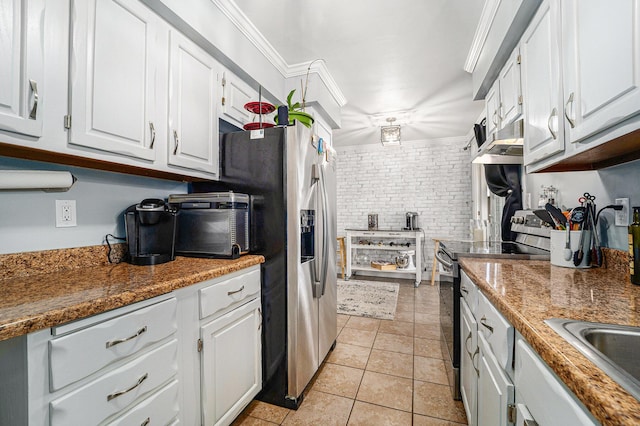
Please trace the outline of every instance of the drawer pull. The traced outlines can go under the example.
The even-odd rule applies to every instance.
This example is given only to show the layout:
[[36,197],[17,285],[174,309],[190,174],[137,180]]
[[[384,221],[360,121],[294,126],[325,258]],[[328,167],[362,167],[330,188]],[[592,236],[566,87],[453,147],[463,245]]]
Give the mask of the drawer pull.
[[227,292],[227,295],[230,296],[237,293],[242,292],[244,289],[244,284],[240,289],[233,291],[231,291]]
[[147,417],[141,424],[140,426],[146,426],[150,424],[150,417]]
[[465,293],[466,294],[470,293],[469,292],[465,287],[461,287],[461,292]]
[[106,348],[109,348],[116,345],[130,340],[135,338],[139,336],[143,333],[147,331],[147,326],[143,326],[145,327],[140,328],[135,334],[126,338],[110,341],[106,342]]
[[107,401],[111,401],[111,400],[129,392],[133,390],[142,384],[148,377],[148,373],[145,373],[136,383],[127,389],[110,394],[107,397]]
[[494,328],[493,327],[485,323],[486,322],[486,318],[487,317],[483,316],[480,321],[481,325],[482,325],[488,329],[492,334],[494,330]]

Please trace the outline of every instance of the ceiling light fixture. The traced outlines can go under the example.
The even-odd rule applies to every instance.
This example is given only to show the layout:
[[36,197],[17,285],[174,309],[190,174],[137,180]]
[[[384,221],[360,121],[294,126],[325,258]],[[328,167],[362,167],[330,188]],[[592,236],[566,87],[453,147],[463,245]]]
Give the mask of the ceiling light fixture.
[[381,126],[381,142],[383,146],[400,145],[401,141],[401,132],[400,125],[396,125],[392,124],[396,121],[396,117],[390,117],[385,120],[389,123],[387,126]]

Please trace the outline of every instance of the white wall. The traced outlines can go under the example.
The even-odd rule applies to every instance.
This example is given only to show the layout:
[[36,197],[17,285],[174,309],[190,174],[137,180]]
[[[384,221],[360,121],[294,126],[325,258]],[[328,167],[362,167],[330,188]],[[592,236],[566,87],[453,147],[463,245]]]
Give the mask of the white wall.
[[405,142],[399,147],[383,147],[379,144],[336,147],[338,154],[337,172],[338,234],[343,235],[346,228],[367,229],[367,214],[376,212],[379,217],[379,229],[399,229],[405,225],[405,213],[412,210],[419,213],[419,223],[425,234],[425,257],[430,260],[433,250],[432,238],[447,239],[468,239],[472,208],[471,197],[471,168],[468,152],[463,150],[466,141],[463,137],[444,140]]
[[[59,165],[0,157],[0,170],[69,170],[79,179],[68,192],[47,193],[42,191],[0,191],[0,204],[2,208],[0,227],[0,254],[97,245],[103,244],[105,235],[111,233],[120,237],[125,237],[123,213],[127,207],[140,201],[145,198],[165,198],[172,193],[186,193],[188,188],[186,183],[147,178]],[[68,228],[55,228],[55,200],[76,200],[77,210],[77,226]]]

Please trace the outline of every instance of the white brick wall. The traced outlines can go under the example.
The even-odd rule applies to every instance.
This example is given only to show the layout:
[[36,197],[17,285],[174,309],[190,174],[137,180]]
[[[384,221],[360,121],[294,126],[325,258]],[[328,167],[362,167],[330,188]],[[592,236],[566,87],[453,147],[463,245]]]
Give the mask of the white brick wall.
[[343,235],[346,228],[367,229],[367,214],[378,213],[379,229],[398,229],[405,226],[405,212],[410,211],[419,212],[419,224],[425,235],[425,265],[430,272],[433,258],[433,238],[464,239],[469,238],[469,221],[472,217],[471,186],[471,165],[468,151],[462,150],[467,140],[461,137],[444,140],[405,142],[399,147],[384,147],[379,144],[341,147],[336,148],[338,153],[337,174],[338,234]]

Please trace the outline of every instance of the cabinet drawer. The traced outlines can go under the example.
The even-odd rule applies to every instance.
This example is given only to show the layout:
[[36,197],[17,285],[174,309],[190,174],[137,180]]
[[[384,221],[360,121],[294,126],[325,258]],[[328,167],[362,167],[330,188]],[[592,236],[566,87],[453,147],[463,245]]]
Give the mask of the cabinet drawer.
[[478,293],[477,287],[471,280],[463,270],[461,273],[461,283],[460,288],[461,296],[466,302],[471,312],[475,312],[477,307],[477,303]]
[[478,334],[483,336],[491,348],[500,367],[507,372],[512,372],[512,365],[514,342],[515,332],[513,327],[497,310],[482,293],[478,293],[478,305],[476,318],[478,323]]
[[176,298],[168,300],[146,307],[52,340],[49,343],[49,356],[51,376],[50,385],[50,390],[54,391],[83,378],[97,371],[115,361],[131,355],[143,348],[168,336],[175,332],[177,328],[176,317]]
[[174,380],[138,404],[122,416],[107,424],[111,426],[140,425],[146,424],[150,426],[155,425],[167,425],[176,417],[179,411],[178,398],[178,382]]
[[260,279],[260,270],[256,269],[247,273],[212,285],[200,290],[200,319],[205,318],[223,309],[238,303],[253,296],[259,295],[261,286]]
[[89,383],[61,397],[50,402],[50,412],[51,426],[64,425],[98,424],[113,415],[126,409],[131,403],[147,394],[172,378],[177,373],[177,340],[174,339]]

